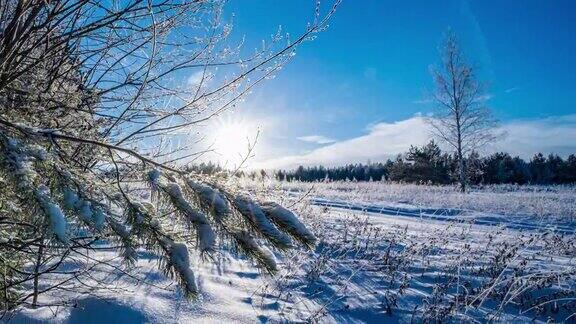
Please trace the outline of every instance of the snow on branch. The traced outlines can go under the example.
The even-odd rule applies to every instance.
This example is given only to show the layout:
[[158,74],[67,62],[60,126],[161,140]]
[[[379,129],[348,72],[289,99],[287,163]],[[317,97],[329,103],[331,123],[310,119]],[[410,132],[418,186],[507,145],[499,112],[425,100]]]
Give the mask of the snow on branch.
[[248,197],[239,194],[234,200],[234,204],[236,208],[248,221],[253,227],[256,230],[271,242],[276,248],[285,249],[292,247],[292,242],[288,235],[277,229],[274,224],[270,222],[258,204]]
[[179,280],[184,288],[185,295],[189,298],[195,298],[199,292],[195,280],[194,272],[191,270],[188,249],[184,243],[176,243],[172,240],[168,238],[161,238],[159,241],[162,246],[166,251],[168,256],[167,261],[167,270],[170,272],[174,272],[178,274]]
[[106,220],[112,230],[118,237],[121,243],[121,249],[120,253],[126,263],[127,262],[128,266],[133,266],[137,259],[137,254],[136,249],[134,245],[134,241],[130,231],[127,227],[111,217],[107,217]]
[[159,247],[166,262],[164,273],[171,276],[177,275],[184,289],[185,294],[187,298],[196,298],[198,291],[195,281],[193,272],[190,265],[188,250],[184,243],[176,243],[168,234],[163,231],[159,222],[154,216],[150,208],[146,207],[143,203],[135,201],[130,201],[127,207],[129,210],[129,220],[134,228],[141,236],[146,238],[146,242],[149,247]]
[[316,240],[315,236],[310,232],[302,222],[300,222],[297,216],[289,210],[273,202],[265,202],[260,204],[261,208],[269,219],[279,228],[287,232],[307,247],[312,247]]
[[231,233],[237,244],[239,248],[247,255],[253,259],[263,268],[270,274],[275,274],[278,270],[277,263],[275,258],[273,254],[269,249],[264,246],[259,245],[249,233],[245,231],[239,231]]
[[67,232],[67,221],[60,207],[51,196],[50,190],[46,185],[36,183],[39,177],[33,165],[33,160],[41,158],[45,160],[45,154],[37,154],[39,151],[36,147],[31,150],[17,139],[5,137],[4,142],[6,160],[12,168],[17,180],[19,186],[25,193],[34,197],[40,208],[48,221],[50,231],[55,235],[57,239],[63,243],[69,243]]
[[179,213],[183,215],[189,223],[195,227],[197,234],[200,252],[212,252],[214,249],[216,241],[216,236],[206,216],[191,205],[184,196],[181,186],[175,182],[160,180],[160,172],[155,169],[148,173],[148,177],[149,181],[154,188],[160,191],[169,198],[169,200]]
[[215,189],[191,179],[187,179],[186,183],[191,190],[196,194],[201,205],[207,210],[212,213],[219,222],[223,221],[226,216],[230,214],[230,209],[229,205],[224,196]]
[[51,231],[60,241],[64,243],[68,243],[69,241],[67,234],[67,222],[65,217],[59,205],[55,203],[51,197],[49,188],[42,184],[36,191],[36,196],[37,200],[45,215],[48,217]]
[[182,171],[171,167],[165,164],[157,162],[131,149],[129,149],[97,140],[79,137],[62,133],[56,130],[50,129],[40,129],[17,123],[14,123],[0,117],[0,125],[2,125],[16,130],[28,136],[34,136],[43,137],[52,140],[58,139],[70,142],[89,144],[100,147],[125,153],[134,157],[144,162],[155,166],[164,169],[180,174]]

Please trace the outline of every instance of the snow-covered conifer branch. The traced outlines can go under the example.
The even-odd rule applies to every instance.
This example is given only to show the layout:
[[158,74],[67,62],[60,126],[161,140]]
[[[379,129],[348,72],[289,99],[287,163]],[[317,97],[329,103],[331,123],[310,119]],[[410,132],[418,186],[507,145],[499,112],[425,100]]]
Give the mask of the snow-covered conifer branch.
[[215,189],[211,187],[198,182],[189,178],[186,179],[186,183],[191,190],[196,194],[199,201],[203,208],[207,210],[221,223],[230,213],[230,208],[228,203],[225,197]]
[[[315,238],[297,218],[293,213],[277,204],[277,210],[270,210],[273,205],[268,204],[268,212],[274,214],[269,216],[256,202],[245,195],[234,194],[216,183],[204,184],[199,181],[188,177],[187,182],[188,186],[196,193],[201,205],[219,212],[213,213],[215,218],[225,231],[244,252],[268,272],[274,272],[275,267],[270,266],[275,258],[270,258],[269,250],[262,246],[251,236],[249,232],[239,227],[237,222],[228,222],[217,215],[228,215],[239,214],[254,232],[259,234],[275,247],[282,249],[286,249],[293,246],[289,237],[285,232],[291,235],[306,246],[311,247],[315,244]],[[276,226],[271,221],[275,222]]]
[[155,169],[148,172],[148,180],[153,187],[161,192],[161,194],[166,195],[171,203],[181,215],[185,217],[187,222],[191,224],[195,227],[197,235],[199,248],[201,252],[211,252],[215,249],[216,238],[215,234],[206,216],[190,204],[184,196],[182,189],[178,183],[161,179],[161,173]]
[[182,285],[185,295],[189,298],[196,298],[198,293],[193,272],[190,266],[188,250],[184,243],[176,243],[167,233],[163,231],[159,221],[155,218],[151,209],[141,202],[131,201],[128,205],[129,220],[132,226],[141,237],[145,238],[148,247],[154,249],[162,254],[165,263],[164,268],[165,274],[173,277],[177,275]]
[[39,177],[34,167],[33,162],[35,158],[27,154],[34,154],[37,150],[29,150],[26,145],[14,138],[3,136],[3,152],[6,157],[6,162],[11,168],[15,176],[14,180],[26,195],[33,196],[41,211],[48,221],[50,232],[54,234],[58,240],[64,243],[68,243],[67,227],[67,221],[62,210],[51,195],[50,189],[39,181]]
[[291,239],[284,233],[279,230],[275,225],[270,222],[259,205],[247,196],[239,195],[234,200],[234,205],[236,208],[252,226],[254,229],[260,233],[276,247],[282,249],[286,249],[292,247]]
[[264,202],[259,205],[269,219],[280,229],[285,231],[291,235],[292,237],[308,247],[314,246],[316,239],[315,237],[298,218],[294,213],[274,202]]
[[120,254],[122,255],[123,259],[130,267],[134,265],[137,259],[137,254],[134,239],[127,227],[111,217],[107,217],[106,220],[109,225],[111,229],[116,235],[119,239],[121,243],[121,249]]
[[[127,226],[113,217],[114,213],[107,205],[97,201],[91,197],[90,191],[82,184],[90,181],[83,178],[79,175],[63,169],[56,164],[54,167],[59,176],[59,181],[62,187],[62,199],[64,207],[75,213],[89,207],[92,213],[81,217],[89,227],[99,231],[104,231],[107,223],[112,235],[107,237],[120,243],[120,254],[128,267],[134,266],[137,259],[137,254],[136,250],[137,246],[136,239]],[[104,192],[109,186],[102,184],[98,192],[94,193],[103,196]],[[110,194],[114,194],[115,190],[109,189]]]
[[62,210],[58,204],[54,202],[50,194],[50,190],[44,185],[40,185],[35,194],[38,202],[44,213],[48,217],[51,231],[61,242],[66,243],[69,241],[67,233],[67,221]]
[[160,244],[167,254],[167,258],[166,260],[167,264],[165,270],[166,274],[173,277],[177,275],[181,284],[184,288],[184,292],[187,298],[196,298],[198,294],[198,288],[195,281],[194,273],[190,267],[189,253],[187,246],[183,243],[176,243],[169,238],[163,237],[158,240]]
[[[72,0],[34,1],[0,0],[0,113],[0,185],[8,187],[0,190],[0,218],[4,222],[1,229],[13,235],[9,242],[20,242],[7,252],[14,256],[15,262],[0,260],[0,272],[14,268],[16,274],[31,264],[34,272],[9,288],[4,284],[16,276],[0,281],[1,305],[17,305],[23,301],[6,293],[10,289],[32,290],[32,305],[37,306],[40,285],[45,275],[58,271],[58,264],[97,247],[94,242],[117,248],[124,258],[124,264],[136,264],[136,249],[142,246],[160,253],[167,264],[167,273],[177,275],[188,295],[198,294],[186,246],[178,242],[189,236],[179,228],[167,233],[174,220],[166,217],[176,209],[195,230],[200,251],[215,251],[216,230],[270,272],[276,268],[272,254],[262,245],[268,241],[273,246],[284,249],[291,246],[290,238],[279,225],[274,225],[252,200],[235,202],[236,193],[213,185],[203,176],[192,175],[175,164],[181,158],[173,154],[183,149],[165,146],[163,141],[171,132],[209,119],[232,107],[258,84],[271,76],[293,57],[297,46],[313,37],[326,27],[339,2],[322,17],[317,16],[312,24],[291,40],[279,34],[254,54],[245,54],[240,45],[231,47],[227,40],[232,26],[222,22],[222,1],[151,1],[105,2]],[[167,173],[152,183],[166,203],[151,207],[143,188],[142,173],[152,167]],[[191,74],[203,70],[202,81],[190,87],[181,87],[181,82],[173,82],[174,76]],[[225,69],[224,75],[205,79],[218,68]],[[44,267],[50,261],[56,265],[54,269]],[[145,137],[151,145],[141,146]]]
[[248,232],[244,231],[236,231],[231,233],[232,236],[240,249],[247,255],[256,261],[258,265],[259,265],[269,273],[274,275],[278,269],[277,265],[276,260],[272,252],[264,246],[257,243],[254,239]]

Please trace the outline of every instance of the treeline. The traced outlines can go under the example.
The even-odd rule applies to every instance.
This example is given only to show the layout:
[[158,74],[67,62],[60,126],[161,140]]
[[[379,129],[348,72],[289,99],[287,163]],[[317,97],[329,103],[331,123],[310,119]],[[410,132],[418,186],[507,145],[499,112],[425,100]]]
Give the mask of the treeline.
[[[354,164],[338,167],[326,167],[322,166],[306,167],[301,166],[294,170],[288,171],[282,170],[275,172],[274,176],[280,180],[292,181],[296,180],[308,182],[325,180],[332,181],[346,180],[357,181],[378,181],[385,180],[412,183],[449,184],[458,182],[457,164],[455,156],[444,152],[432,141],[426,145],[419,147],[413,146],[404,154],[399,155],[395,160],[389,160],[384,163]],[[473,152],[466,159],[468,182],[472,184],[567,184],[576,183],[576,156],[572,153],[566,160],[554,154],[546,156],[540,153],[533,156],[528,162],[518,157],[513,157],[506,153],[496,153],[482,158],[478,153]]]

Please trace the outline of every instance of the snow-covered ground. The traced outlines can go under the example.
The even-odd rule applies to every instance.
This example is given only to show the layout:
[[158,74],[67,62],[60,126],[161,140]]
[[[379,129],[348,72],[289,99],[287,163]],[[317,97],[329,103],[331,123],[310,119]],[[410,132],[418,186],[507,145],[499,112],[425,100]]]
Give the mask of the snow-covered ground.
[[[464,197],[452,188],[370,183],[362,184],[352,183],[288,184],[271,181],[265,183],[241,182],[246,189],[276,200],[296,210],[320,240],[314,251],[293,251],[279,260],[281,270],[275,278],[264,275],[242,257],[224,247],[224,252],[205,262],[192,255],[202,297],[196,302],[185,301],[176,285],[159,271],[153,254],[143,252],[136,268],[129,275],[117,266],[117,256],[103,244],[101,250],[89,256],[78,256],[76,262],[65,265],[67,271],[88,267],[93,259],[100,260],[92,277],[78,275],[85,283],[83,291],[58,292],[58,296],[46,295],[41,302],[48,304],[57,299],[69,299],[72,307],[55,306],[21,310],[8,322],[12,323],[48,321],[76,323],[125,322],[281,322],[285,321],[354,322],[406,322],[427,320],[504,321],[508,322],[576,320],[576,288],[575,189],[571,187],[493,187],[476,190]],[[105,283],[112,284],[112,288],[103,289]],[[59,280],[55,277],[44,280]]]
[[[326,199],[344,201],[351,203],[378,204],[382,203],[395,206],[415,206],[422,208],[472,210],[477,212],[492,213],[502,215],[516,215],[545,216],[549,218],[576,219],[576,186],[543,186],[491,185],[479,187],[472,187],[466,195],[462,195],[457,186],[436,186],[379,182],[339,182],[317,183],[293,182],[281,182],[273,180],[267,180],[263,185],[298,194],[310,191],[309,195],[315,195]],[[249,181],[245,181],[247,186],[254,185]]]

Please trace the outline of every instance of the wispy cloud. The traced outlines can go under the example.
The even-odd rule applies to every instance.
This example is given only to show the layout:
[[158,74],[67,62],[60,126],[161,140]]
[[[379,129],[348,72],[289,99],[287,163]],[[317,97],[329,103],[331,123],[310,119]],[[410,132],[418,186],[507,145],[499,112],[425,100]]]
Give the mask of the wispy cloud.
[[491,94],[486,94],[479,96],[474,100],[477,102],[483,102],[491,100],[494,96]]
[[[415,116],[408,119],[392,123],[381,122],[370,127],[367,134],[321,147],[305,154],[281,157],[254,164],[254,168],[293,168],[299,165],[326,165],[330,166],[371,161],[382,161],[404,152],[412,145],[422,145],[431,139],[431,130],[424,117]],[[498,130],[507,134],[506,136],[485,148],[482,153],[487,154],[498,151],[503,151],[527,159],[537,152],[547,153],[555,153],[565,157],[570,154],[576,152],[576,114],[570,115],[527,120],[515,120],[503,123]]]
[[433,100],[429,99],[420,99],[412,101],[413,104],[418,104],[420,105],[429,104],[433,102]]
[[515,86],[510,88],[509,88],[503,91],[506,93],[510,93],[518,90],[519,89],[521,88],[517,86]]
[[187,82],[188,86],[192,87],[196,87],[202,83],[205,84],[209,83],[212,79],[213,78],[213,74],[209,72],[199,71],[193,73],[188,77]]
[[293,168],[299,165],[340,165],[348,163],[384,160],[405,151],[412,144],[422,144],[427,141],[429,134],[427,131],[428,126],[423,117],[414,117],[409,119],[393,123],[379,123],[370,127],[368,134],[322,147],[305,154],[281,157],[263,162],[254,164],[253,168]]
[[[477,97],[475,100],[475,102],[483,102],[491,100],[494,96],[493,94],[488,93]],[[423,99],[413,100],[412,102],[413,104],[422,105],[426,105],[434,103],[434,100],[427,98],[428,99]]]
[[308,135],[310,136],[306,136],[298,137],[299,140],[306,142],[314,143],[319,144],[329,144],[334,143],[337,141],[336,140],[325,136],[319,135]]

